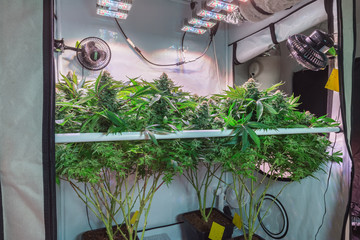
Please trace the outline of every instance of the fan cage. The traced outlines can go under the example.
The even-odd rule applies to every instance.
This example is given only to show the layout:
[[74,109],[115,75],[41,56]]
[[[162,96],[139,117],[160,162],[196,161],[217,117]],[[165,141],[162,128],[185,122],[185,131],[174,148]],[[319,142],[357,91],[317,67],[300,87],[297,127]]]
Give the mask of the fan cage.
[[[109,63],[111,59],[111,51],[109,45],[103,40],[99,38],[95,37],[89,37],[84,39],[83,39],[78,46],[77,57],[78,60],[83,67],[89,70],[95,71],[100,70],[106,67]],[[95,55],[97,59],[94,58],[94,54]]]
[[287,46],[290,51],[291,55],[302,65],[306,68],[307,68],[314,71],[323,70],[327,65],[327,58],[325,54],[315,49],[306,42],[306,36],[304,35],[298,34],[300,35],[294,35],[289,37],[287,41]]

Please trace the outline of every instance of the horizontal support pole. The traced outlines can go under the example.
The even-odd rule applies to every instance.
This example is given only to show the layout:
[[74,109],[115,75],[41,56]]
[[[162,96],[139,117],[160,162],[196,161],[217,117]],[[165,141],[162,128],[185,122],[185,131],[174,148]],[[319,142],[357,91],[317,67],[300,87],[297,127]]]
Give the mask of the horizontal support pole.
[[[150,138],[147,134],[140,132],[124,132],[122,133],[109,134],[103,133],[77,133],[55,134],[55,142],[59,143],[95,142],[123,141],[149,140]],[[182,131],[165,134],[155,134],[156,139],[160,140],[163,139],[195,138],[223,137],[233,136],[233,130],[229,129],[224,130],[192,130]],[[340,132],[340,127],[328,127],[326,128],[281,128],[274,130],[257,130],[255,131],[257,135],[279,135],[298,134],[321,133]]]

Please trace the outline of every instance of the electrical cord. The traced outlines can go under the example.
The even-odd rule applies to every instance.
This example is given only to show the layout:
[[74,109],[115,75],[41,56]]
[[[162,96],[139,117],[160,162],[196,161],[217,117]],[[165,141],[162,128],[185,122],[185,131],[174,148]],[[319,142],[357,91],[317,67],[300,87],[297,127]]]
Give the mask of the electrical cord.
[[[178,222],[170,224],[159,226],[145,229],[145,231],[147,231],[157,229],[163,228],[176,225],[183,224],[184,222],[185,221],[181,221],[179,222]],[[142,232],[143,230],[141,229],[136,232]]]
[[[221,83],[219,70],[219,66],[216,52],[216,46],[215,41],[214,39],[213,50],[214,58],[215,62],[217,77],[218,83],[220,87],[221,85]],[[228,83],[228,78],[226,78],[226,83]],[[225,85],[228,86],[228,84]]]
[[[323,199],[324,201],[324,212],[322,218],[321,224],[318,229],[315,235],[315,240],[317,239],[317,235],[319,234],[320,230],[322,227],[324,223],[325,216],[327,212],[326,201],[326,194],[328,190],[329,186],[329,183],[331,175],[333,163],[332,161],[331,164],[327,180],[327,184],[326,189],[324,193]],[[336,143],[335,141],[334,144]]]
[[[216,33],[216,31],[211,31],[210,34],[210,38],[209,42],[207,46],[203,52],[200,56],[194,59],[186,61],[180,61],[176,63],[166,64],[161,64],[155,63],[151,61],[144,56],[141,51],[130,39],[123,30],[119,23],[117,19],[115,17],[115,21],[119,29],[128,43],[131,47],[143,60],[152,65],[161,67],[178,66],[196,61],[205,55],[209,48],[212,42],[213,38],[213,37]],[[184,49],[183,45],[185,37],[186,32],[184,32],[181,43],[182,47],[181,46],[182,53],[184,53]]]
[[[194,59],[183,62],[185,63],[189,63],[197,61],[199,59],[205,55],[208,50],[210,46],[213,41],[213,37],[214,36],[210,35],[210,38],[209,42],[207,46],[201,55]],[[185,31],[182,38],[181,46],[181,50],[184,55],[184,41],[186,33]]]
[[[332,171],[333,163],[332,161],[331,163],[329,173],[328,175],[326,188],[323,196],[324,206],[324,212],[323,214],[321,223],[315,235],[315,240],[317,239],[317,235],[319,234],[320,230],[322,227],[324,223],[325,217],[327,212],[326,201],[326,194],[329,188],[329,184]],[[334,150],[337,140],[337,133],[335,133],[335,137],[334,142],[332,148],[332,153],[330,154],[333,154]],[[336,121],[338,121],[340,112],[340,106],[338,112]]]

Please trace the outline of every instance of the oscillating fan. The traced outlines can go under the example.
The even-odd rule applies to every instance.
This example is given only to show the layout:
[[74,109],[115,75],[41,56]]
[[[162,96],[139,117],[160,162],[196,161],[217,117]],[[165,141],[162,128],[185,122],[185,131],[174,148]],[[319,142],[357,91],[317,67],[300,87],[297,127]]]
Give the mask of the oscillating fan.
[[309,37],[304,35],[300,34],[293,35],[289,37],[286,44],[291,54],[297,61],[299,63],[306,68],[311,70],[316,71],[324,69],[327,65],[327,57],[325,53],[334,45],[334,42],[330,35],[324,32],[319,30],[314,30]]
[[78,44],[76,48],[67,46],[64,44],[64,40],[55,40],[55,50],[63,52],[65,50],[71,50],[76,51],[76,55],[78,60],[81,65],[87,69],[95,71],[103,69],[107,66],[111,59],[111,52],[110,48],[107,43],[103,40],[99,38],[95,37],[89,37],[84,39]]

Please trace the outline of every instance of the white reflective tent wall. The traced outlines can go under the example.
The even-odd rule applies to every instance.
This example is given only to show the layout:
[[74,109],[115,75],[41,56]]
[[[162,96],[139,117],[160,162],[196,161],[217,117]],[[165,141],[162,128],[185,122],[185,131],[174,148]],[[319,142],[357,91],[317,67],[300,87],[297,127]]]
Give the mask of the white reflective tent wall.
[[[336,148],[344,153],[344,163],[340,165],[334,164],[326,167],[327,173],[319,172],[314,175],[320,180],[307,178],[297,183],[290,183],[281,194],[279,198],[287,212],[290,224],[288,232],[285,238],[290,240],[305,239],[320,239],[341,239],[344,216],[347,204],[351,177],[351,161],[348,155],[345,140],[343,134],[331,134],[330,139],[336,142]],[[278,69],[269,74],[269,70],[263,68],[258,80],[264,87],[268,84],[266,77],[270,80],[275,73],[280,75],[276,82],[285,82],[283,88],[288,94],[292,94],[292,73],[304,69],[297,64],[295,60],[290,58],[288,51],[283,41],[290,35],[306,32],[310,33],[308,29],[312,27],[324,27],[322,23],[328,19],[324,7],[324,1],[303,1],[292,8],[272,16],[260,22],[254,23],[245,23],[238,26],[231,26],[229,30],[229,39],[236,47],[235,59],[241,64],[235,67],[235,84],[242,84],[251,74],[249,67],[253,63],[265,58],[273,64],[277,64],[277,55],[264,57],[259,55],[275,46],[270,34],[269,24],[275,23],[275,32],[276,38],[280,45],[281,62]],[[333,118],[341,121],[340,108],[340,99],[338,93],[333,93],[332,108],[330,113]],[[286,182],[278,182],[268,192],[275,196]],[[264,232],[260,230],[261,236],[266,236],[266,239],[273,239]],[[322,220],[326,206],[326,212],[323,225]],[[331,174],[328,185],[328,177],[331,169]],[[336,9],[334,5],[334,12],[336,15]],[[292,15],[288,14],[295,11]]]
[[[236,27],[232,26],[228,32],[224,26],[219,31],[215,39],[219,73],[217,71],[214,51],[212,47],[206,56],[194,64],[185,65],[180,67],[162,68],[153,67],[143,62],[127,45],[112,19],[102,17],[95,15],[95,5],[83,0],[74,2],[69,0],[58,0],[57,9],[57,38],[64,38],[67,44],[74,45],[76,41],[89,36],[98,36],[108,41],[113,52],[113,60],[107,68],[116,79],[126,80],[126,76],[131,77],[141,76],[147,80],[159,77],[162,72],[166,72],[178,85],[183,85],[185,90],[202,95],[219,92],[232,82],[231,75],[231,48],[226,45],[240,38],[239,33],[245,35],[263,24],[280,17],[290,11],[291,9],[257,24],[246,23],[242,26]],[[163,63],[176,62],[179,58],[179,50],[181,35],[179,28],[183,17],[190,11],[188,5],[177,1],[158,0],[154,1],[136,0],[127,20],[121,23],[128,36],[154,61]],[[290,225],[286,239],[292,240],[305,239],[313,239],[321,222],[324,209],[324,195],[327,185],[327,173],[320,172],[315,174],[320,180],[307,178],[299,183],[291,183],[281,195],[279,199],[289,214]],[[163,225],[176,222],[177,214],[196,209],[197,205],[194,193],[182,178],[177,178],[169,188],[164,188],[155,196],[154,204],[150,213],[149,227]],[[347,202],[347,193],[349,182],[349,161],[344,164],[333,166],[328,192],[326,196],[327,214],[317,239],[324,240],[341,234],[344,209]],[[71,240],[76,238],[80,233],[90,228],[86,220],[85,207],[66,184],[62,183],[59,192],[59,239]],[[299,11],[296,15],[290,16],[288,22],[284,20],[283,27],[276,26],[276,32],[279,37],[278,41],[284,40],[289,34],[301,32],[314,24],[327,20],[323,7],[323,1],[315,1],[315,7],[309,5],[307,9],[310,13],[306,15]],[[273,45],[269,30],[267,29],[249,38],[239,42],[236,56],[238,60],[245,61],[258,55]],[[188,33],[185,43],[187,50],[186,57],[191,59],[199,55],[208,42],[206,37],[192,36]],[[82,70],[71,52],[67,52],[58,57],[59,72],[66,74],[67,70],[72,70],[82,76]],[[172,239],[183,239],[179,228],[175,227],[170,230],[173,234]],[[269,192],[275,195],[280,188],[287,183],[277,182]],[[83,75],[87,78],[95,78],[98,73],[85,70]],[[298,24],[296,28],[292,28],[301,16],[307,17],[306,24]],[[102,225],[90,214],[90,220],[93,227]],[[340,146],[344,146],[344,140],[340,135],[336,140]],[[337,108],[332,117],[337,118]],[[168,209],[159,215],[160,209]],[[155,16],[154,12],[162,12]],[[260,229],[261,235],[266,236]]]
[[[114,79],[126,81],[128,77],[132,78],[139,77],[148,80],[157,79],[164,71],[177,84],[183,86],[183,90],[202,95],[207,95],[221,92],[228,85],[232,85],[232,71],[231,66],[232,50],[228,45],[228,38],[227,25],[222,25],[219,29],[211,46],[205,56],[194,62],[180,66],[166,67],[157,67],[144,62],[127,44],[113,19],[96,15],[96,6],[95,2],[84,0],[73,1],[69,0],[57,0],[57,32],[55,36],[59,39],[64,38],[66,45],[74,46],[76,41],[91,36],[99,37],[107,41],[112,51],[112,60],[105,69],[110,72]],[[188,1],[148,0],[135,0],[128,18],[120,23],[126,34],[142,51],[146,57],[153,62],[165,64],[178,62],[181,57],[181,40],[183,33],[180,29],[184,18],[191,13]],[[155,194],[148,220],[148,228],[179,222],[178,215],[198,208],[195,192],[183,178],[177,177],[169,187],[164,186]],[[73,240],[78,238],[80,233],[90,229],[87,219],[85,206],[76,196],[68,184],[62,181],[58,194],[59,240]],[[66,74],[69,70],[74,71],[79,77],[96,78],[101,71],[94,72],[82,69],[74,56],[74,52],[69,51],[58,56],[57,60],[59,73]],[[199,56],[208,44],[209,38],[208,34],[201,36],[186,33],[184,44],[186,60],[191,60]],[[171,239],[184,239],[179,225],[161,231],[170,232]],[[93,228],[101,226],[100,222],[90,213],[90,223]],[[149,230],[149,235],[155,234]]]

